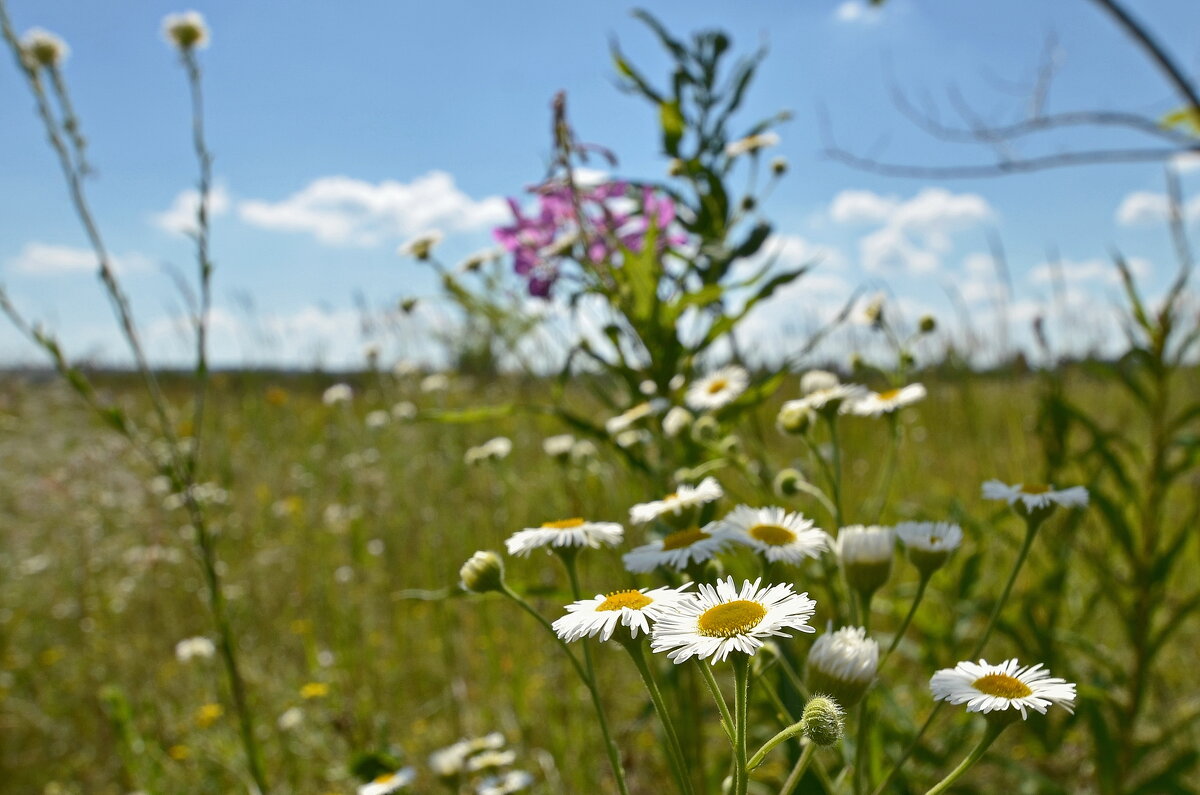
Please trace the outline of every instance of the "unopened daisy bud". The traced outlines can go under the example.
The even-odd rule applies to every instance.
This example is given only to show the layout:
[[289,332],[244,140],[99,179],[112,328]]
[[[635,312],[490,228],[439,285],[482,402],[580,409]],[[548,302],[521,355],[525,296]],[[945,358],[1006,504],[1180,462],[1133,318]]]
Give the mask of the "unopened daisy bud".
[[741,201],[741,209],[746,212],[749,212],[755,209],[757,203],[755,198],[751,196],[745,196]]
[[715,441],[718,437],[720,429],[718,421],[713,417],[709,415],[705,415],[698,418],[692,425],[691,432],[693,439],[699,442],[710,442]]
[[782,157],[776,157],[771,162],[771,169],[774,175],[781,176],[788,172],[789,164],[786,158]]
[[683,162],[680,158],[673,158],[668,162],[667,169],[668,176],[675,177],[681,176],[685,171],[685,166]]
[[782,497],[787,497],[794,496],[802,491],[800,487],[805,481],[804,477],[796,468],[786,468],[777,473],[773,481],[773,489],[776,494]]
[[926,578],[943,566],[950,555],[962,542],[962,531],[958,525],[946,522],[905,522],[894,527],[896,534],[905,546],[910,560]]
[[905,350],[900,352],[899,357],[901,368],[906,369],[913,366],[915,363],[915,356],[909,351]]
[[877,642],[866,635],[866,629],[859,627],[846,627],[833,632],[827,632],[817,639],[809,653],[806,663],[805,678],[811,692],[831,695],[843,708],[850,708],[857,704],[875,679],[879,660],[879,648]]
[[183,51],[189,51],[206,47],[209,41],[209,32],[203,16],[194,10],[181,13],[171,14],[164,18],[163,25],[163,33],[169,43]]
[[26,32],[20,41],[20,52],[27,67],[32,71],[40,67],[51,69],[58,67],[64,62],[71,50],[62,38],[41,28],[33,28]]
[[502,590],[504,586],[503,578],[504,570],[502,559],[496,553],[489,550],[476,552],[460,569],[460,575],[461,585],[465,590],[476,593],[483,593]]
[[866,322],[876,328],[880,328],[884,321],[884,300],[882,296],[877,296],[868,303],[863,312],[863,316]]
[[918,327],[921,333],[928,334],[936,330],[937,324],[936,319],[933,315],[925,314],[919,320]]
[[861,594],[870,595],[888,580],[890,575],[894,548],[893,531],[888,527],[855,525],[841,528],[834,545],[848,584]]
[[429,259],[433,249],[442,239],[442,234],[437,231],[431,231],[420,235],[402,244],[396,251],[401,255],[411,256],[419,260],[424,261]]
[[403,298],[399,303],[400,310],[405,314],[410,314],[414,311],[418,304],[418,299],[409,297],[411,298]]
[[827,747],[834,745],[842,739],[844,732],[844,711],[834,699],[823,695],[816,695],[807,702],[802,714],[801,722],[803,735],[818,746]]
[[776,419],[776,424],[780,431],[794,435],[804,435],[816,420],[817,416],[815,411],[805,399],[786,401],[781,407]]
[[674,406],[664,416],[662,422],[663,434],[669,438],[673,438],[677,436],[693,422],[693,415],[686,409],[680,406]]

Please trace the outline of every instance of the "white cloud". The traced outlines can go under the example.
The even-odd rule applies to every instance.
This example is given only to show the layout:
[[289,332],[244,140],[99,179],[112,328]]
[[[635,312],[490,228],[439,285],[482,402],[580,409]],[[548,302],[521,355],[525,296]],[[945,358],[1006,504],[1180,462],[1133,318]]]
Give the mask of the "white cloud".
[[744,278],[758,271],[768,261],[773,259],[777,267],[794,268],[808,264],[814,265],[824,269],[833,269],[840,270],[846,268],[846,260],[841,251],[831,246],[813,242],[796,235],[773,235],[763,246],[759,254],[748,260],[739,261],[735,266],[734,273],[735,278]]
[[867,6],[866,0],[845,0],[836,9],[834,13],[836,19],[841,22],[854,23],[874,22],[879,16],[878,10]]
[[1010,297],[1008,287],[997,276],[994,259],[990,254],[975,252],[965,258],[963,264],[964,273],[961,279],[956,279],[955,283],[964,302],[969,305],[991,303],[1006,300]]
[[[1170,216],[1170,201],[1166,195],[1144,191],[1136,191],[1124,197],[1116,212],[1116,221],[1123,226],[1141,226],[1167,223]],[[1200,221],[1200,196],[1184,203],[1182,211],[1184,217],[1192,222]]]
[[900,204],[898,198],[891,196],[885,197],[868,190],[844,190],[836,195],[830,207],[830,217],[837,223],[884,223]]
[[[98,260],[91,249],[34,242],[28,242],[16,257],[9,260],[7,269],[23,274],[41,276],[53,276],[78,273],[90,273],[98,271]],[[128,253],[120,256],[111,256],[112,268],[119,273],[127,273],[151,268],[151,259],[139,253]]]
[[918,274],[930,273],[939,269],[942,256],[951,250],[953,234],[993,218],[993,210],[981,195],[969,193],[953,193],[941,188],[926,188],[910,199],[901,201],[893,197],[884,197],[869,191],[844,191],[836,196],[831,205],[830,214],[833,220],[843,223],[871,222],[882,227],[860,240],[860,255],[864,269],[874,272],[902,270]]
[[1175,156],[1171,160],[1171,164],[1181,173],[1185,174],[1194,172],[1200,169],[1200,152],[1186,152]]
[[[196,229],[196,215],[198,210],[199,192],[190,188],[178,194],[168,209],[153,215],[150,219],[154,225],[165,231],[178,234],[193,234]],[[230,195],[223,185],[216,185],[209,193],[209,215],[210,219],[226,214],[230,206]]]
[[239,218],[252,225],[274,230],[310,233],[322,242],[333,245],[373,246],[396,241],[433,228],[449,231],[468,231],[500,223],[508,218],[507,203],[497,196],[475,201],[457,188],[451,174],[433,170],[407,184],[389,180],[376,183],[340,176],[318,178],[300,191],[277,203],[258,200],[241,202],[238,207]]
[[[1120,284],[1119,270],[1111,260],[1097,259],[1081,261],[1064,260],[1057,263],[1043,263],[1033,268],[1029,273],[1030,281],[1037,284],[1049,284],[1059,277],[1068,285],[1092,282],[1111,284]],[[1135,257],[1125,260],[1131,272],[1137,278],[1143,278],[1151,272],[1151,265],[1147,260]]]

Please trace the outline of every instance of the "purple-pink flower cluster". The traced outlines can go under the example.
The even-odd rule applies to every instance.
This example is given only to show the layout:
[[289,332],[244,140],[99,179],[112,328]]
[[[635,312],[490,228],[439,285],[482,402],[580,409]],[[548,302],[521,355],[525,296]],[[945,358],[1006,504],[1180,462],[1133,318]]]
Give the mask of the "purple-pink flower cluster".
[[[651,219],[662,233],[661,246],[681,245],[687,238],[669,228],[676,218],[674,201],[646,186],[639,192],[624,181],[610,181],[586,188],[577,188],[577,201],[572,198],[570,188],[560,180],[532,187],[530,191],[538,195],[538,209],[535,215],[525,215],[515,199],[508,200],[515,219],[513,225],[494,228],[493,235],[503,248],[513,254],[515,272],[527,279],[529,294],[545,298],[560,275],[564,260],[575,255],[581,232],[587,236],[583,249],[591,263],[617,265],[613,260],[621,247],[635,252],[640,251]],[[586,220],[581,231],[578,217],[580,211]]]

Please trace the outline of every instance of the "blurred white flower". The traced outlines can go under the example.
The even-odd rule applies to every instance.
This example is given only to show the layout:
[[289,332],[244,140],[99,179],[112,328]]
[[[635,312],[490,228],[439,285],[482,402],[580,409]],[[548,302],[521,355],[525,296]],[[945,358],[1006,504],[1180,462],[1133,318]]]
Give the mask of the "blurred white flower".
[[693,415],[686,409],[680,406],[673,406],[664,416],[662,422],[663,433],[669,438],[673,438],[687,428],[693,421]]
[[388,411],[382,410],[375,410],[368,413],[365,419],[365,424],[368,428],[377,429],[387,425],[390,420],[391,416]]
[[196,636],[179,641],[175,646],[175,656],[179,662],[187,662],[194,658],[206,659],[213,657],[216,651],[215,644],[208,637]]
[[414,419],[417,415],[418,411],[416,406],[412,403],[408,401],[400,401],[393,405],[391,409],[391,414],[394,419],[403,421]]
[[1010,505],[1021,503],[1026,509],[1031,510],[1059,506],[1069,508],[1087,506],[1089,496],[1085,487],[1079,486],[1058,490],[1049,485],[1027,484],[1007,485],[995,479],[983,483],[982,494],[985,499],[1004,500]]
[[291,707],[281,714],[277,720],[277,726],[282,731],[290,731],[300,726],[303,721],[304,715],[302,710],[298,707]]
[[671,515],[679,516],[686,510],[720,499],[725,494],[714,477],[705,477],[697,486],[680,485],[675,492],[659,500],[634,505],[630,510],[630,521],[636,524],[648,523],[658,518]]
[[449,377],[443,373],[433,373],[423,378],[420,383],[420,390],[425,393],[439,392],[448,389],[450,382]]
[[609,522],[591,522],[578,517],[548,522],[536,528],[526,528],[516,533],[505,542],[509,555],[526,556],[534,549],[544,547],[581,547],[598,548],[604,545],[615,546],[622,542],[624,530],[620,524]]
[[351,401],[354,393],[352,387],[344,383],[338,383],[327,388],[322,395],[322,402],[326,405],[330,406]]
[[687,390],[685,401],[689,408],[698,411],[708,411],[720,409],[731,403],[745,391],[749,384],[750,378],[746,370],[739,366],[732,365],[721,368],[696,382]]
[[192,10],[180,13],[170,14],[163,19],[163,33],[168,43],[184,51],[204,48],[208,46],[210,38],[209,30],[203,17],[199,12]]
[[925,387],[917,382],[900,388],[888,390],[879,393],[869,392],[852,401],[848,401],[841,409],[843,413],[859,416],[865,416],[876,417],[886,413],[890,413],[924,399],[927,393]]
[[573,436],[569,434],[563,434],[546,437],[543,441],[542,445],[544,453],[550,457],[562,459],[570,456],[572,450],[575,444],[575,440]]
[[61,66],[70,53],[70,48],[62,38],[41,28],[31,28],[21,38],[19,44],[21,57],[28,68],[33,69],[38,67],[55,68]]
[[512,452],[512,441],[506,437],[501,436],[489,440],[480,445],[468,449],[464,455],[464,462],[470,466],[484,461],[496,461],[504,459]]
[[372,781],[358,787],[356,791],[357,795],[388,795],[405,788],[415,780],[415,771],[411,768],[404,768],[390,773],[385,773],[379,776]]
[[824,370],[815,369],[807,372],[800,378],[800,390],[802,395],[808,395],[815,392],[834,388],[840,384],[838,376],[831,372]]
[[736,157],[780,144],[780,137],[775,132],[767,132],[745,137],[728,143],[725,148],[725,152],[728,157]]

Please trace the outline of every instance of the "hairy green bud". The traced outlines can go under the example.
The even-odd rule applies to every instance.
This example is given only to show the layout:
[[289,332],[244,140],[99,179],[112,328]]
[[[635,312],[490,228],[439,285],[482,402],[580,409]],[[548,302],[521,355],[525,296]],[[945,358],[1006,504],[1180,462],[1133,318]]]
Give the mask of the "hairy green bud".
[[473,556],[460,567],[460,575],[461,585],[465,590],[476,593],[483,593],[502,590],[504,586],[503,578],[504,574],[504,569],[502,560],[498,554],[489,550],[476,551]]
[[802,732],[812,742],[819,746],[826,747],[834,745],[841,740],[844,734],[844,711],[833,698],[822,695],[816,695],[805,705],[801,720]]

